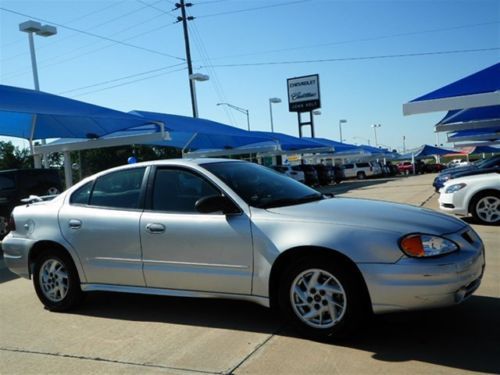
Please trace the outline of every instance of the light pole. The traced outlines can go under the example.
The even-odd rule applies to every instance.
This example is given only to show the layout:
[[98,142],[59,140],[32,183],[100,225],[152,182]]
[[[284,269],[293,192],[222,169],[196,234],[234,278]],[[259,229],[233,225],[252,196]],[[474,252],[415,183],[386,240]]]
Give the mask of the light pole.
[[[35,51],[33,33],[34,33],[40,36],[47,37],[58,34],[56,27],[48,25],[41,25],[41,23],[31,20],[19,24],[19,30],[28,33],[28,35],[32,67],[35,90],[40,91]],[[32,126],[30,140],[30,146],[33,154],[33,138],[35,130],[36,119],[36,115],[33,115],[32,122]],[[40,157],[34,156],[34,163],[35,168],[41,168],[41,162]],[[47,169],[49,165],[48,156],[44,154],[44,165]],[[45,139],[42,139],[42,144],[46,144]]]
[[340,143],[343,143],[342,130],[342,124],[348,123],[346,122],[348,121],[344,119],[340,119],[339,122],[339,131],[340,139]]
[[406,138],[403,134],[403,154],[406,153]]
[[370,126],[374,129],[375,141],[375,146],[378,147],[377,133],[376,129],[381,127],[381,124],[374,124]]
[[189,78],[192,82],[193,106],[193,115],[194,119],[199,117],[197,101],[195,80],[201,82],[209,80],[209,76],[204,74],[198,73],[194,73],[189,76]]
[[249,114],[249,110],[233,105],[229,103],[217,103],[217,106],[224,105],[225,105],[233,109],[245,114],[247,118],[247,123],[248,131],[250,131],[250,125]]
[[269,102],[270,118],[271,128],[271,132],[274,132],[273,119],[272,106],[273,102],[274,104],[281,103],[281,99],[276,97],[272,98],[269,98]]

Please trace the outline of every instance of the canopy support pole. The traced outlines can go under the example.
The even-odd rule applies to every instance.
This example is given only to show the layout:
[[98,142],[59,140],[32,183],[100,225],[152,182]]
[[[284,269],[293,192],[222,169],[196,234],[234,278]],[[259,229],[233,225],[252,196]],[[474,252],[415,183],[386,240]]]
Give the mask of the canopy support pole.
[[66,189],[70,188],[72,185],[72,169],[70,153],[69,151],[64,151],[64,169],[65,181]]
[[32,115],[32,120],[30,136],[29,140],[31,155],[33,156],[34,164],[34,168],[39,169],[42,167],[42,156],[34,153],[34,148],[33,141],[35,132],[37,117],[36,113]]
[[417,174],[416,173],[415,159],[415,155],[412,151],[412,159],[411,159],[413,171],[413,175]]
[[187,152],[185,152],[187,148],[193,141],[196,137],[197,137],[198,133],[194,133],[193,135],[185,145],[182,149],[181,152],[182,158],[184,158],[186,153]]

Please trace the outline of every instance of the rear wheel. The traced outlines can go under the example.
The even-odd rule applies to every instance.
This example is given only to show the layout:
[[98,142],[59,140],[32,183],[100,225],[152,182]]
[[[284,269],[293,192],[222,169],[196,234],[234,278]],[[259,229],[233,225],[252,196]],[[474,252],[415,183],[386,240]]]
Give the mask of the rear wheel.
[[70,256],[55,250],[47,250],[38,257],[35,263],[33,278],[34,286],[37,294],[41,302],[51,311],[66,311],[78,305],[84,297],[80,287],[80,282],[77,271]]
[[305,335],[317,339],[324,339],[341,336],[353,328],[365,311],[364,292],[358,280],[350,271],[349,267],[344,267],[327,259],[320,259],[316,260],[303,260],[294,264],[284,272],[279,287],[279,303],[280,309],[289,322]]
[[357,179],[362,180],[366,178],[366,176],[365,172],[358,172],[357,175]]
[[485,224],[496,225],[500,224],[500,193],[493,191],[489,191],[478,194],[474,197],[471,202],[471,208],[470,210],[472,215],[476,221]]

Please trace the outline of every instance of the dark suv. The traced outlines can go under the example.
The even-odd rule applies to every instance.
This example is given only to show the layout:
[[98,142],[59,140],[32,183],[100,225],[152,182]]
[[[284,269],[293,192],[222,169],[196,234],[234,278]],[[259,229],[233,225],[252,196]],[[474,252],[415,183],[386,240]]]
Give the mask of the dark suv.
[[7,222],[13,208],[21,203],[21,199],[29,197],[29,195],[35,195],[42,196],[59,194],[63,188],[58,170],[48,169],[19,169],[17,170],[8,170],[0,171],[0,239],[4,237],[7,232]]

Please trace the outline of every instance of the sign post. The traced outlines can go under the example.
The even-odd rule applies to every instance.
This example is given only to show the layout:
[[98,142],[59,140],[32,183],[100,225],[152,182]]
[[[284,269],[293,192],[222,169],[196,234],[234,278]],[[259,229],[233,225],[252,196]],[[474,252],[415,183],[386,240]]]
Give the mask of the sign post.
[[[289,107],[289,112],[297,112],[298,116],[299,136],[302,137],[302,126],[311,125],[311,137],[315,138],[314,129],[314,123],[312,111],[321,107],[320,100],[319,74],[292,78],[287,79],[287,83]],[[304,121],[301,114],[306,112],[309,112],[309,121]]]

